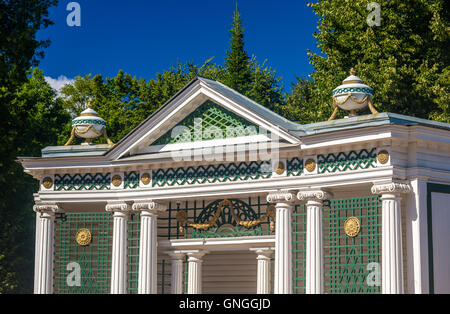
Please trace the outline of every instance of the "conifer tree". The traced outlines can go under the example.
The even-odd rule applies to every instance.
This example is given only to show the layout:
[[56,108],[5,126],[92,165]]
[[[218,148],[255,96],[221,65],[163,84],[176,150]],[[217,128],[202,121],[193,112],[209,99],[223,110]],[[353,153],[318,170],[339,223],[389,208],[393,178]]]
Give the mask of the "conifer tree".
[[250,89],[251,80],[252,76],[250,58],[245,50],[244,35],[244,29],[243,27],[240,13],[237,7],[233,17],[233,24],[230,30],[231,35],[230,46],[230,50],[227,51],[225,66],[228,72],[228,77],[226,82],[229,87],[241,93],[246,94]]

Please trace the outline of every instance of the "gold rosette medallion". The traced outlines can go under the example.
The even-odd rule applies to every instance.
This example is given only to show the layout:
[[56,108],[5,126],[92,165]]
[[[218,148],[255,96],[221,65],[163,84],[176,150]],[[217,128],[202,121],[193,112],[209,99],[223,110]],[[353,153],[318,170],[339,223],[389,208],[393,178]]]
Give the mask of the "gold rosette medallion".
[[347,236],[352,238],[357,236],[359,233],[361,228],[361,224],[358,218],[354,217],[349,217],[345,222],[344,226],[344,230]]
[[86,246],[90,244],[92,239],[92,237],[91,232],[87,229],[81,229],[77,232],[76,237],[76,242],[81,246]]

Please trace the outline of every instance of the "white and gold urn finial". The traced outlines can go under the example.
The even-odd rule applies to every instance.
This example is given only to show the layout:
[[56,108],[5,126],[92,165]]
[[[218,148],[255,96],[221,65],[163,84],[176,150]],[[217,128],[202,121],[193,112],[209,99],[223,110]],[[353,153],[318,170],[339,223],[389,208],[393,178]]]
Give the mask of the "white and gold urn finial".
[[76,137],[83,138],[87,141],[83,144],[91,144],[93,139],[100,137],[102,135],[104,136],[108,144],[112,146],[114,144],[108,137],[106,131],[106,121],[100,117],[99,117],[97,112],[92,109],[90,100],[87,105],[87,109],[82,112],[79,117],[72,120],[72,132],[69,141],[64,145],[67,146],[71,145]]
[[334,111],[329,120],[330,121],[335,119],[339,110],[339,108],[350,112],[350,116],[357,116],[356,111],[369,107],[372,114],[378,114],[378,111],[373,107],[372,98],[374,94],[373,89],[367,85],[363,84],[362,79],[356,76],[356,72],[353,67],[350,71],[350,76],[345,79],[342,84],[333,90],[333,103]]

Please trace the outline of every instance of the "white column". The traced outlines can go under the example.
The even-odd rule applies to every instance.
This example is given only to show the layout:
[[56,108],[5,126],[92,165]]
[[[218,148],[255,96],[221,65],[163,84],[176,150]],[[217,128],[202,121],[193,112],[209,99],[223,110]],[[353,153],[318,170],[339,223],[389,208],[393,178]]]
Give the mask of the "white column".
[[306,294],[324,294],[324,272],[323,249],[323,223],[322,219],[323,215],[323,200],[331,197],[331,194],[320,190],[310,190],[308,191],[300,191],[297,195],[298,199],[302,201],[306,201],[307,218],[306,231],[306,277],[305,290]]
[[257,294],[270,294],[271,292],[270,277],[270,273],[271,257],[273,253],[273,248],[253,248],[249,250],[256,252],[257,256]]
[[184,258],[185,254],[177,251],[172,251],[174,252],[167,252],[167,253],[171,258],[171,294],[183,294],[183,274],[184,276],[183,266]]
[[272,193],[267,196],[267,201],[270,203],[275,203],[276,211],[275,253],[274,294],[291,294],[293,290],[292,265],[292,215],[293,207],[291,203],[294,199],[293,194],[285,192],[279,192],[277,193]]
[[54,252],[54,224],[55,214],[60,208],[55,204],[40,204],[34,206],[34,211],[38,213],[37,232],[36,236],[37,236],[36,242],[37,246],[36,251],[36,263],[35,268],[36,272],[35,277],[35,287],[34,292],[37,294],[53,294],[53,274]]
[[401,200],[400,193],[408,193],[411,187],[407,184],[394,182],[386,184],[377,184],[372,187],[372,193],[377,194],[381,194],[382,206],[382,291],[383,294],[399,294],[403,293],[403,260],[402,255]]
[[202,264],[203,262],[202,257],[208,252],[206,251],[193,250],[195,251],[187,251],[188,261],[188,289],[187,294],[202,294]]
[[111,294],[126,294],[127,290],[128,274],[127,269],[128,243],[128,225],[130,210],[130,206],[125,203],[108,203],[106,206],[106,210],[114,213],[113,220],[113,237],[112,252],[111,275]]
[[150,201],[145,202],[133,203],[133,211],[140,211],[140,237],[139,260],[138,289],[139,294],[157,294],[157,218],[158,214],[166,209],[163,205]]

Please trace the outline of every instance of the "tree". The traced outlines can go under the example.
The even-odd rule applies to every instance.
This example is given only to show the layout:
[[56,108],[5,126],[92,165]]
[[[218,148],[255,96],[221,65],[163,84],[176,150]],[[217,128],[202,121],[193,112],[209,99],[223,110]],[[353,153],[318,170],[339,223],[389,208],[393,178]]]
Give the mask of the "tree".
[[414,0],[406,2],[399,0],[377,0],[381,7],[381,26],[368,26],[367,1],[359,0],[350,2],[342,1],[323,0],[308,4],[319,18],[318,31],[314,35],[322,53],[307,52],[314,69],[309,82],[302,79],[298,81],[289,98],[289,107],[298,107],[296,119],[310,122],[326,120],[332,114],[331,97],[332,90],[339,85],[348,74],[350,68],[354,67],[359,77],[375,91],[374,103],[378,110],[398,113],[450,122],[449,111],[449,32],[448,2],[441,0]]
[[225,66],[228,72],[228,76],[226,80],[226,85],[235,90],[243,94],[244,94],[250,90],[252,75],[250,65],[251,67],[250,59],[245,49],[244,36],[244,30],[239,10],[237,8],[233,16],[233,25],[230,31],[231,35],[230,46],[230,50],[226,51],[227,56],[225,58]]
[[55,136],[51,137],[47,132],[54,131],[53,117],[59,117],[61,106],[54,100],[55,96],[40,74],[35,71],[29,80],[29,67],[36,66],[43,55],[43,50],[50,42],[36,40],[36,32],[53,24],[48,18],[48,8],[58,2],[53,0],[0,0],[0,113],[2,120],[0,127],[0,239],[0,293],[32,292],[34,236],[35,216],[31,209],[33,205],[32,194],[38,189],[35,180],[24,173],[22,167],[14,160],[21,155],[38,155],[43,145],[56,144]]

